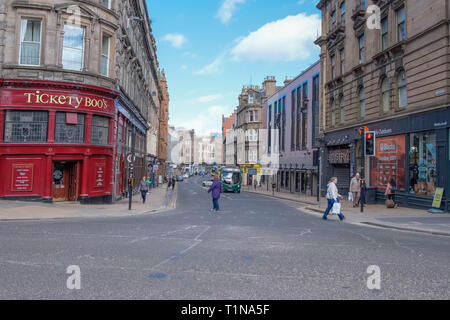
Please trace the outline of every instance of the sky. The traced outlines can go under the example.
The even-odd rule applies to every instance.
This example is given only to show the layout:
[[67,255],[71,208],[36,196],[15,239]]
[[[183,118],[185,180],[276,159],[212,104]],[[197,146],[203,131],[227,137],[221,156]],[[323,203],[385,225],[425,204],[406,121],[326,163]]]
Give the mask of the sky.
[[320,49],[313,43],[320,33],[320,11],[315,7],[317,0],[147,0],[148,10],[157,44],[157,54],[160,68],[165,70],[170,98],[169,111],[169,124],[194,130],[199,135],[207,135],[212,132],[221,132],[222,114],[229,116],[238,105],[238,97],[244,85],[261,85],[266,76],[276,76],[277,86],[282,86],[286,76],[295,77],[319,59]]

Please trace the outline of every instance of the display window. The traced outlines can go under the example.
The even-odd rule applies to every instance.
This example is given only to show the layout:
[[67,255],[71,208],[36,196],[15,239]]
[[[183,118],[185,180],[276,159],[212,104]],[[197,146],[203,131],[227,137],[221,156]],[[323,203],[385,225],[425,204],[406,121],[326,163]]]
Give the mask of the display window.
[[436,189],[437,171],[436,138],[435,132],[431,131],[428,132],[414,133],[410,135],[410,161],[409,168],[410,172],[409,191],[410,193],[420,195],[433,196]]

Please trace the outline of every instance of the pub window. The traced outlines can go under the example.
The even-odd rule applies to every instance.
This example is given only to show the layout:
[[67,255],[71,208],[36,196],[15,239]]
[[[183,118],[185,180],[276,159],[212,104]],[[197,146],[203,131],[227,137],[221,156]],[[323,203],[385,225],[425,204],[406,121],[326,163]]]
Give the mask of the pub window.
[[340,113],[340,123],[343,124],[345,123],[345,112],[344,97],[342,96],[341,95],[339,103]]
[[19,63],[22,65],[31,65],[40,66],[41,39],[41,20],[22,19],[21,22],[20,47],[20,59]]
[[85,116],[84,114],[74,113],[56,112],[55,129],[55,143],[84,143],[84,132]]
[[48,112],[44,111],[15,111],[7,110],[5,120],[5,142],[10,143],[42,143],[47,142],[48,128]]
[[96,116],[94,115],[92,119],[92,128],[91,143],[95,145],[108,145],[109,135],[109,118],[100,116]]
[[84,57],[84,37],[85,31],[83,27],[66,24],[64,27],[63,50],[62,56],[62,60],[63,68],[71,70],[80,71],[83,69]]
[[109,68],[110,44],[110,40],[111,38],[109,36],[103,35],[102,39],[102,43],[101,62],[101,69],[100,71],[101,75],[105,76],[109,76]]

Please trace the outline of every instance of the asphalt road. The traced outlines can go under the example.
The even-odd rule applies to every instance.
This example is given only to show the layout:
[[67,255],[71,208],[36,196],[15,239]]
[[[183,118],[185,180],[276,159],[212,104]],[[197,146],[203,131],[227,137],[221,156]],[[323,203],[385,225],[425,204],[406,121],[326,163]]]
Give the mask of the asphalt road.
[[[15,222],[0,222],[0,299],[272,299],[450,299],[450,238],[360,226],[338,221],[336,217],[325,221],[297,210],[298,204],[245,193],[223,195],[220,204],[222,210],[218,215],[209,211],[212,205],[210,197],[201,186],[201,178],[195,177],[178,184],[177,210],[138,217]],[[81,290],[69,290],[66,285],[69,275],[65,272],[70,265],[79,265],[81,272]],[[379,266],[381,274],[381,290],[369,290],[367,286],[367,268],[372,265]]]

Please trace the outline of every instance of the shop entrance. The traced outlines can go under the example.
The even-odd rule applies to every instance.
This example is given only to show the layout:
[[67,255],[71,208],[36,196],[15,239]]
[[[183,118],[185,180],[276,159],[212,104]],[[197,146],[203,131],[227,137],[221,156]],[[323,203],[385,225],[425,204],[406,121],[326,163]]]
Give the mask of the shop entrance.
[[54,162],[53,168],[52,179],[52,197],[54,202],[72,201],[76,201],[78,198],[78,172],[79,162],[61,161],[58,162]]

